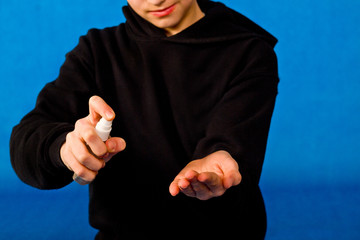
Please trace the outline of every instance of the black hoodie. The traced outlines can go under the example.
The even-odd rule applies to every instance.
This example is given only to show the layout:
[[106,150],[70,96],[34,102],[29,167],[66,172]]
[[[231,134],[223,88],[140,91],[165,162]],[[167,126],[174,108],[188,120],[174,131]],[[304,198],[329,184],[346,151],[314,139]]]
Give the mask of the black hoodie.
[[[36,106],[13,130],[10,146],[12,164],[19,177],[28,184],[41,189],[60,188],[72,182],[72,174],[61,161],[59,151],[67,133],[73,130],[75,121],[88,115],[88,99],[94,95],[99,95],[115,110],[116,118],[113,123],[112,136],[124,137],[128,148],[113,158],[90,185],[90,201],[89,212],[91,225],[99,230],[98,239],[151,239],[172,239],[183,235],[191,239],[208,236],[212,237],[225,233],[232,237],[241,236],[245,239],[262,239],[266,228],[265,208],[258,185],[265,152],[268,132],[277,92],[278,77],[276,56],[273,50],[276,39],[249,19],[219,3],[202,0],[198,3],[206,16],[183,31],[168,38],[163,31],[140,17],[128,6],[123,8],[127,21],[119,26],[101,30],[93,29],[80,39],[78,46],[68,54],[57,79],[46,85],[39,95]],[[228,190],[223,196],[205,202],[183,196],[171,197],[168,190],[169,184],[188,162],[204,157],[218,150],[227,150],[238,163],[243,179],[241,184]]]

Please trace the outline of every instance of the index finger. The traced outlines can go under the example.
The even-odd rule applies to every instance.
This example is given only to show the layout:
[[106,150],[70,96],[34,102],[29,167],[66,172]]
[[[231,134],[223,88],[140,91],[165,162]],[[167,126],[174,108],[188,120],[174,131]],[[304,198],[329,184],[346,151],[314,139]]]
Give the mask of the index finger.
[[115,114],[113,110],[101,97],[97,96],[92,96],[89,100],[89,119],[91,123],[91,124],[96,125],[96,124],[103,116],[106,120],[110,121],[114,119],[115,118]]

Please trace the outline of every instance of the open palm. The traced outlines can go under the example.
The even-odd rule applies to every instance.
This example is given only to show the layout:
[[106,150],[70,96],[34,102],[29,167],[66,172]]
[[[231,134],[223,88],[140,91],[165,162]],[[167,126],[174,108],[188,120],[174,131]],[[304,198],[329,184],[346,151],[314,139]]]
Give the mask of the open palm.
[[203,200],[207,200],[211,198],[220,196],[224,194],[226,190],[233,186],[240,184],[242,178],[238,168],[238,164],[227,151],[218,151],[211,154],[204,158],[192,161],[175,177],[169,188],[171,195],[176,196],[181,192],[190,197],[194,197]]

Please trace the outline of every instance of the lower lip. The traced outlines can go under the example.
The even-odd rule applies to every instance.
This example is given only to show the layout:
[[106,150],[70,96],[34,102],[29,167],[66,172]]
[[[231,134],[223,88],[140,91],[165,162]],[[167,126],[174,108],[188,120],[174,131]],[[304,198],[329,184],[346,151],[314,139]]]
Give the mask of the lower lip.
[[175,9],[175,5],[173,5],[161,11],[152,11],[151,14],[157,17],[164,17],[170,15]]

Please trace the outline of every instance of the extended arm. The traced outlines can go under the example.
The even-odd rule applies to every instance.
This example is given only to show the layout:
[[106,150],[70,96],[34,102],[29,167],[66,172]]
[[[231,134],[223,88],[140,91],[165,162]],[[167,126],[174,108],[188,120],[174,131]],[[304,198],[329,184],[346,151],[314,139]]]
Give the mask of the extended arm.
[[221,100],[216,107],[206,130],[206,136],[198,142],[194,155],[194,161],[189,163],[175,178],[170,187],[170,194],[177,195],[180,191],[189,196],[204,200],[224,194],[229,187],[237,185],[242,181],[246,184],[258,184],[264,158],[269,128],[276,98],[278,81],[276,56],[272,48],[261,41],[251,52],[251,57],[244,68],[239,74],[229,85]]
[[65,141],[67,133],[73,131],[75,122],[88,114],[88,102],[90,97],[97,94],[93,76],[93,68],[91,65],[91,55],[86,55],[87,51],[86,43],[83,38],[77,47],[67,55],[66,60],[61,69],[57,80],[47,84],[39,94],[34,110],[25,116],[18,125],[14,127],[11,137],[10,144],[10,153],[12,166],[21,180],[30,185],[38,188],[45,189],[59,188],[69,184],[72,180],[72,173],[62,162],[60,156],[60,148]]

